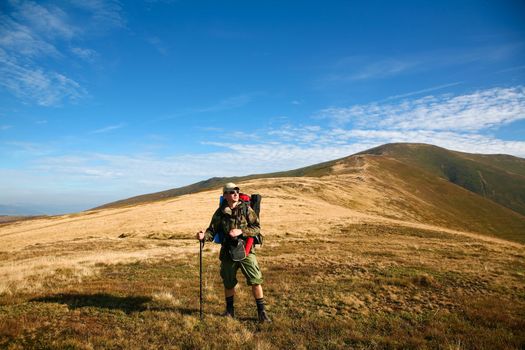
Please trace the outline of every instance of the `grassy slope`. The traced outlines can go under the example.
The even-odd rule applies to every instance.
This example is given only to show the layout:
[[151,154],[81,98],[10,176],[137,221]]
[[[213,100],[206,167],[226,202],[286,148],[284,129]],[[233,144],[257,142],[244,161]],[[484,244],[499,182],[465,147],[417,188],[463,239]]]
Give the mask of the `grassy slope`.
[[461,153],[464,157],[472,159],[481,163],[484,163],[493,167],[499,168],[511,173],[517,174],[525,177],[525,163],[524,159],[508,155],[501,155],[499,154],[491,155],[475,154]]
[[236,177],[215,177],[186,186],[182,187],[154,193],[141,195],[113,202],[94,208],[95,209],[100,209],[117,207],[155,201],[203,191],[221,187],[228,182],[234,182],[236,183],[256,179],[290,177],[313,176],[320,176],[329,174],[331,166],[335,163],[331,161],[298,169],[287,171],[263,174],[258,174]]
[[[348,218],[323,220],[315,230],[291,220],[291,216],[278,220],[284,224],[275,227],[258,255],[265,278],[265,297],[273,324],[260,326],[255,320],[255,308],[248,288],[239,273],[240,286],[236,298],[237,320],[225,320],[219,316],[224,308],[216,246],[206,245],[204,258],[205,320],[198,321],[199,294],[198,244],[186,238],[188,229],[173,239],[137,237],[116,239],[117,234],[130,228],[130,220],[114,219],[100,210],[101,218],[118,221],[121,226],[112,236],[102,239],[95,233],[46,244],[35,241],[18,250],[0,252],[0,259],[15,267],[26,258],[47,259],[50,264],[76,249],[95,253],[111,247],[120,252],[142,249],[170,249],[168,253],[132,263],[100,262],[90,274],[78,275],[76,269],[84,267],[83,259],[67,268],[62,266],[52,275],[39,273],[25,280],[30,287],[0,294],[0,348],[13,349],[36,348],[62,349],[183,348],[286,349],[290,348],[349,349],[521,349],[525,347],[525,249],[523,245],[506,242],[495,242],[435,231],[376,223],[350,224]],[[351,168],[338,168],[349,172],[356,164],[364,164],[364,171],[349,179],[332,177],[310,179],[310,185],[296,184],[296,179],[287,179],[287,186],[297,185],[310,196],[324,194],[320,191],[328,180],[346,196],[364,183],[382,190],[388,207],[413,217],[416,221],[442,223],[448,227],[476,227],[490,234],[512,226],[523,224],[523,218],[516,213],[439,178],[433,174],[388,157],[378,156],[362,156],[339,160]],[[178,217],[150,215],[147,220],[138,211],[135,220],[146,221],[149,230],[159,230]],[[163,211],[189,210],[181,201],[180,207],[167,207],[168,202],[155,204]],[[334,171],[336,163],[311,169],[319,173]],[[192,252],[180,252],[181,245],[195,246]],[[66,227],[52,226],[48,229],[63,232]],[[90,217],[89,213],[80,213],[79,219]],[[340,188],[347,180],[348,188]],[[263,225],[271,221],[263,218]]]
[[[110,349],[132,348],[145,349],[172,348],[205,349],[303,349],[307,348],[326,349],[522,349],[525,345],[525,289],[523,284],[525,252],[522,246],[511,250],[506,246],[438,232],[379,225],[336,225],[320,235],[313,236],[294,230],[274,237],[259,254],[265,280],[265,298],[274,324],[259,326],[255,320],[255,306],[242,278],[236,298],[237,321],[219,317],[223,309],[222,287],[219,276],[217,254],[206,249],[204,260],[205,318],[199,322],[198,247],[193,254],[167,256],[163,259],[148,262],[99,266],[99,273],[74,283],[68,278],[69,271],[65,269],[44,281],[42,290],[12,295],[0,295],[0,348],[13,349],[33,348]],[[147,244],[177,245],[177,241],[151,241]]]
[[9,224],[13,222],[19,221],[36,219],[45,217],[47,216],[25,216],[5,215],[0,215],[0,226],[2,226],[4,224]]
[[367,156],[374,155],[374,175],[379,185],[387,189],[390,196],[384,204],[400,210],[417,221],[462,230],[468,230],[525,243],[525,177],[520,174],[525,171],[525,160],[505,155],[477,155],[451,151],[434,146],[422,144],[389,144],[362,152],[356,155],[291,171],[231,178],[214,178],[185,187],[136,197],[108,204],[99,208],[121,206],[158,200],[219,187],[225,182],[230,181],[240,182],[253,179],[277,177],[319,177],[334,174],[337,166],[344,165],[342,173],[353,172],[357,163],[362,163]]
[[405,211],[408,216],[415,217],[417,221],[460,230],[473,231],[519,242],[525,243],[525,217],[511,210],[489,200],[448,182],[428,172],[424,172],[417,168],[397,160],[383,156],[374,156],[369,160],[374,165],[371,170],[382,181],[381,185],[390,195],[390,201],[389,206],[398,207],[400,211]]
[[365,151],[360,154],[372,154],[388,156],[441,177],[472,192],[489,199],[525,216],[525,160],[520,158],[502,155],[480,155],[451,151],[439,147],[422,144],[389,144]]
[[[478,195],[482,196],[519,213],[525,216],[525,159],[504,155],[480,155],[451,151],[435,146],[423,144],[404,144],[388,144],[358,153],[357,155],[371,154],[387,156],[401,161],[412,166],[439,176]],[[322,176],[331,174],[335,164],[350,160],[356,156],[352,156],[290,171],[252,175],[241,177],[213,178],[184,187],[133,197],[104,205],[94,209],[136,204],[169,198],[219,187],[224,183],[230,181],[239,182],[253,179],[278,177]]]

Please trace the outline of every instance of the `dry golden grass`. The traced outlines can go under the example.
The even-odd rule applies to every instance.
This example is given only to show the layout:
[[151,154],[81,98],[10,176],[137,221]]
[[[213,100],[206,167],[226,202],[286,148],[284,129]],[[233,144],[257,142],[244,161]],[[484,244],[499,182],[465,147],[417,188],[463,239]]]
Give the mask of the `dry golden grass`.
[[288,178],[255,180],[241,184],[244,192],[263,194],[262,220],[266,243],[258,252],[265,277],[265,295],[274,324],[259,326],[255,321],[255,308],[250,292],[241,277],[236,299],[238,320],[226,320],[218,316],[223,310],[223,292],[218,270],[218,245],[206,244],[204,260],[205,321],[198,320],[198,245],[192,237],[200,229],[205,227],[217,205],[219,189],[154,203],[18,222],[0,227],[0,348],[16,349],[31,348],[245,348],[268,349],[299,348],[375,348],[518,349],[525,346],[525,247],[521,244],[428,223],[402,203],[410,200],[410,194],[398,194],[398,202],[386,201],[392,196],[364,163],[357,164],[354,172],[319,178]]

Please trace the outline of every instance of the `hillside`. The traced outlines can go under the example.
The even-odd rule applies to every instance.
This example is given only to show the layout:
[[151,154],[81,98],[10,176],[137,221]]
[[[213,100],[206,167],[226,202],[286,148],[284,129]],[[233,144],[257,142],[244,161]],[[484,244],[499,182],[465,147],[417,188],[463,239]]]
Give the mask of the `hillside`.
[[[525,243],[525,217],[488,199],[471,192],[428,172],[420,171],[420,169],[389,157],[364,155],[360,158],[366,165],[367,187],[374,188],[378,196],[374,199],[375,205],[360,210],[380,216],[406,221],[431,224],[436,226],[481,233]],[[339,166],[344,168],[347,163],[355,160],[351,158],[337,162],[335,167]],[[351,190],[343,198],[352,197]]]
[[285,177],[299,177],[303,176],[318,177],[334,174],[334,165],[346,161],[351,161],[352,157],[363,155],[382,155],[387,158],[391,158],[416,168],[415,170],[429,172],[481,196],[519,213],[525,216],[525,159],[506,155],[492,155],[472,154],[448,150],[433,145],[400,143],[396,144],[388,144],[364,151],[348,157],[289,171],[236,177],[213,178],[183,187],[134,197],[107,204],[94,209],[142,203],[169,198],[210,189],[230,181],[237,182],[255,179]]
[[506,155],[488,155],[474,154],[452,151],[430,145],[420,144],[388,144],[359,153],[381,155],[392,158],[419,169],[438,176],[481,196],[491,200],[525,216],[525,159]]
[[[262,226],[266,243],[257,252],[265,278],[265,298],[274,324],[260,326],[255,321],[255,310],[249,291],[240,275],[236,299],[237,320],[226,320],[219,316],[223,310],[223,293],[219,274],[218,245],[207,243],[204,253],[204,321],[199,320],[199,272],[198,245],[193,237],[196,231],[206,226],[216,206],[220,188],[147,203],[16,222],[0,226],[0,348],[192,348],[248,348],[271,349],[296,348],[386,348],[431,349],[437,348],[520,349],[525,345],[525,303],[524,299],[525,245],[497,238],[495,233],[480,234],[459,228],[463,226],[484,229],[484,224],[505,229],[505,223],[495,219],[500,214],[507,222],[520,226],[519,214],[428,173],[415,172],[413,167],[382,155],[359,155],[334,162],[327,170],[331,175],[254,179],[238,183],[247,193],[258,192],[263,195]],[[476,222],[475,207],[487,208],[478,219],[487,221]],[[223,333],[224,326],[233,330]]]
[[[237,320],[225,320],[219,316],[223,310],[223,293],[219,274],[218,245],[206,244],[204,254],[205,320],[199,321],[199,287],[198,244],[194,238],[195,232],[206,227],[215,209],[224,179],[213,179],[202,187],[213,186],[206,191],[196,184],[193,193],[157,199],[153,194],[146,202],[114,206],[73,214],[2,223],[0,232],[0,348],[248,348],[271,349],[296,348],[396,348],[519,349],[525,346],[523,332],[525,316],[525,273],[524,218],[521,214],[455,184],[429,169],[376,149],[366,154],[360,154],[271,177],[267,175],[246,180],[236,179],[243,191],[263,195],[261,218],[266,243],[256,251],[265,277],[265,297],[274,324],[260,326],[254,320],[255,313],[249,290],[240,276],[236,300]],[[506,163],[509,159],[490,158],[479,161]],[[227,335],[221,331],[226,326],[233,330]],[[520,168],[514,163],[514,175]]]
[[186,186],[182,187],[133,197],[113,202],[94,208],[93,209],[98,209],[111,208],[129,205],[133,205],[161,200],[212,189],[217,187],[221,187],[224,183],[231,182],[239,182],[258,179],[290,177],[315,176],[321,176],[329,174],[334,161],[331,161],[289,171],[278,172],[263,174],[257,174],[245,176],[233,177],[215,177]]
[[[319,199],[329,200],[346,208],[384,217],[418,223],[427,223],[438,226],[481,233],[525,243],[525,176],[521,175],[525,170],[525,159],[502,155],[480,155],[457,152],[425,144],[388,144],[347,157],[290,171],[230,178],[214,178],[181,188],[139,196],[108,204],[94,209],[113,208],[157,201],[216,188],[229,181],[238,183],[268,179],[280,179],[293,188],[300,177],[316,179],[333,190],[331,194],[322,194]],[[366,201],[357,195],[361,193],[366,193]],[[256,188],[256,192],[262,192],[265,188]]]

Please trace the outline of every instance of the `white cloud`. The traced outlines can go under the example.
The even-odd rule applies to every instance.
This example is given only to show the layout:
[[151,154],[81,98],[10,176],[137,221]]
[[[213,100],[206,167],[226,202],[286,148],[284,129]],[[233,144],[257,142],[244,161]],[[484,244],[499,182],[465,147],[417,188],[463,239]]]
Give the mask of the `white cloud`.
[[[129,195],[135,194],[138,187],[144,193],[177,187],[215,176],[232,176],[288,170],[347,156],[382,144],[394,142],[412,142],[432,144],[450,149],[474,153],[503,153],[525,157],[525,141],[502,140],[485,133],[486,129],[523,118],[525,92],[523,87],[491,89],[458,96],[444,95],[437,97],[431,96],[395,104],[375,104],[325,110],[323,113],[342,118],[353,117],[356,125],[350,126],[296,125],[288,124],[277,126],[271,129],[261,130],[247,138],[232,138],[227,142],[206,142],[205,145],[213,146],[216,150],[206,153],[191,153],[172,156],[160,156],[153,153],[146,154],[122,155],[99,153],[57,157],[43,156],[34,163],[35,170],[87,184],[92,187],[120,189]],[[97,132],[106,132],[124,126],[120,124],[102,128]],[[245,134],[240,130],[230,131],[228,135]],[[454,123],[446,124],[451,116],[456,116]],[[407,125],[412,120],[418,121],[415,125]]]
[[268,135],[272,137],[277,137],[279,141],[296,143],[301,144],[311,144],[314,142],[319,142],[321,127],[319,126],[308,126],[302,127],[299,131],[297,128],[290,125],[284,125],[277,129],[273,129],[268,131]]
[[[206,142],[215,149],[206,153],[190,153],[168,156],[155,154],[67,153],[62,155],[44,145],[18,142],[3,144],[33,160],[27,172],[35,178],[34,185],[62,191],[78,191],[83,193],[88,189],[95,189],[102,193],[112,193],[116,199],[178,187],[216,176],[235,176],[289,170],[347,156],[382,144],[394,142],[412,142],[432,144],[454,150],[475,153],[501,153],[525,157],[525,140],[502,140],[486,133],[486,129],[523,118],[524,87],[491,89],[458,96],[444,95],[437,97],[431,96],[395,104],[378,104],[330,109],[343,117],[347,116],[349,110],[360,113],[353,126],[299,125],[285,124],[256,132],[258,137],[233,138],[227,142]],[[448,113],[459,115],[456,127],[443,128],[440,124],[445,124]],[[418,120],[419,128],[413,126],[407,127],[402,124],[412,119]],[[101,128],[99,132],[110,131],[124,125],[120,124]],[[240,129],[227,134],[244,134]],[[421,112],[421,110],[441,111],[439,113]],[[8,149],[3,152],[14,153]],[[33,158],[27,156],[34,153]]]
[[[50,196],[49,190],[55,193],[79,193],[82,198],[76,204],[84,208],[96,205],[84,203],[84,194],[91,195],[96,192],[99,197],[97,204],[141,194],[154,192],[182,186],[216,176],[237,176],[293,169],[347,156],[389,142],[417,142],[433,144],[455,150],[476,153],[505,153],[525,157],[525,141],[505,141],[481,135],[426,130],[418,131],[343,129],[325,129],[314,127],[317,131],[316,139],[309,144],[295,145],[285,140],[253,144],[214,143],[218,151],[200,154],[186,154],[162,157],[151,154],[122,155],[98,153],[81,154],[61,156],[43,154],[34,161],[32,167],[23,171],[23,176],[10,181],[11,186],[19,182],[22,187],[32,193],[39,193],[39,197]],[[299,127],[288,131],[297,134],[300,139],[302,133],[310,135],[312,127]],[[21,144],[16,147],[26,148],[28,152],[39,152],[40,145]],[[4,195],[10,198],[20,198],[19,194],[13,193],[12,189],[5,188]]]
[[485,153],[489,154],[502,153],[525,157],[525,141],[507,141],[498,139],[491,136],[478,134],[443,131],[421,130],[374,130],[352,129],[348,130],[340,129],[335,129],[330,135],[329,139],[334,143],[338,141],[350,142],[355,141],[362,142],[366,140],[377,145],[388,143],[397,142],[424,143],[431,144],[454,150],[472,153]]
[[494,73],[501,73],[512,72],[521,70],[525,69],[525,65],[519,65],[521,66],[516,66],[508,68],[501,70],[500,70]]
[[107,126],[93,131],[92,130],[91,134],[105,133],[122,128],[127,125],[124,123],[119,123],[121,124]]
[[412,62],[393,59],[387,59],[371,63],[370,63],[363,67],[360,71],[353,73],[346,77],[346,79],[351,80],[362,80],[374,78],[381,78],[400,74],[416,66],[416,63]]
[[167,47],[161,39],[155,36],[151,36],[146,39],[146,41],[154,47],[159,53],[163,55],[167,55],[168,51]]
[[30,64],[24,65],[20,64],[16,58],[10,57],[0,47],[0,85],[4,87],[17,97],[25,101],[33,101],[42,106],[53,106],[58,105],[64,100],[75,101],[87,95],[86,90],[78,83],[72,79],[57,72],[43,69],[35,65]]
[[43,143],[39,143],[22,141],[8,141],[0,144],[0,153],[2,151],[11,156],[22,156],[30,158],[38,157],[48,155],[52,153],[54,148],[53,147]]
[[420,64],[420,60],[415,58],[403,57],[376,57],[368,55],[355,55],[341,58],[330,67],[331,72],[324,77],[324,82],[351,82],[363,80],[386,78],[408,72],[417,68]]
[[521,119],[525,119],[525,87],[519,86],[510,88],[496,88],[478,91],[470,94],[455,96],[451,95],[429,96],[413,100],[404,100],[394,104],[374,103],[341,108],[328,108],[320,111],[316,117],[330,120],[336,125],[344,125],[351,122],[359,127],[363,127],[367,125],[374,125],[378,127],[399,130],[451,130],[472,132],[508,124]]
[[522,42],[511,42],[499,45],[457,48],[421,52],[417,52],[401,55],[379,56],[371,54],[354,55],[341,58],[331,65],[323,78],[318,82],[321,86],[327,83],[353,83],[365,80],[384,79],[405,74],[414,74],[434,70],[445,67],[454,66],[492,63],[505,60],[524,48]]
[[78,47],[72,47],[70,51],[78,57],[86,61],[91,62],[95,61],[95,60],[99,55],[96,51],[91,49]]
[[233,109],[241,107],[247,104],[253,100],[254,94],[243,94],[226,98],[213,105],[207,107],[203,107],[192,109],[192,112],[200,113],[211,112],[215,112]]
[[[323,149],[332,150],[338,148],[345,150],[350,146],[358,145],[359,152],[367,148],[387,143],[399,142],[432,144],[454,150],[476,153],[502,153],[525,157],[525,141],[507,141],[498,139],[492,136],[478,133],[434,130],[403,130],[371,128],[367,129],[357,128],[332,128],[320,129],[316,132],[312,132],[312,127],[295,127],[287,126],[280,129],[268,131],[268,138],[275,137],[285,145],[295,144],[297,148],[304,149],[305,154],[309,149]],[[234,147],[227,144],[217,144],[226,147]],[[256,149],[265,147],[256,144]],[[242,146],[238,145],[237,149],[242,150]],[[326,157],[322,160],[334,159]],[[350,155],[349,153],[340,156]]]
[[4,15],[0,15],[0,47],[9,52],[16,57],[34,57],[40,55],[58,55],[58,51],[52,43],[41,39],[30,27],[17,22],[10,18]]
[[[221,112],[234,109],[240,108],[248,104],[253,100],[255,96],[261,94],[257,92],[253,92],[251,93],[246,93],[225,98],[213,104],[206,106],[189,108],[173,114],[168,115],[152,120],[152,122],[157,122],[164,121],[172,119],[177,119],[185,117],[193,114],[202,113],[210,113]],[[207,126],[199,128],[202,130],[206,130],[210,131],[214,129]]]
[[76,28],[69,23],[68,15],[61,9],[52,5],[43,6],[31,1],[21,1],[12,15],[19,23],[24,23],[34,33],[38,33],[39,37],[71,39],[75,34]]
[[428,88],[422,89],[415,91],[413,91],[406,93],[391,96],[387,98],[386,99],[386,100],[390,100],[409,97],[411,96],[418,95],[425,93],[442,89],[449,87],[455,86],[461,84],[461,82],[456,82],[452,83],[444,84]]
[[73,182],[86,183],[88,187],[99,188],[109,188],[113,191],[127,191],[128,195],[135,193],[146,193],[181,186],[215,176],[232,176],[286,170],[312,164],[321,161],[345,156],[363,149],[359,144],[341,146],[306,148],[290,145],[280,145],[264,144],[250,145],[242,144],[228,145],[224,144],[221,151],[202,154],[190,154],[168,157],[158,157],[151,155],[84,154],[75,156],[41,157],[34,164],[34,171],[40,174],[51,174],[58,178],[66,178],[68,183]]
[[396,142],[415,142],[433,144],[450,149],[474,153],[505,153],[525,157],[525,141],[506,141],[478,134],[425,130],[377,130],[355,129],[325,129],[315,126],[293,128],[288,126],[287,131],[301,140],[312,138],[311,142],[295,143],[288,139],[288,135],[268,131],[268,141],[256,143],[213,143],[217,151],[199,154],[194,153],[171,156],[160,156],[153,154],[122,154],[94,153],[65,156],[42,156],[33,165],[33,172],[40,174],[48,174],[67,183],[76,183],[80,187],[103,189],[116,193],[120,193],[122,197],[168,189],[185,185],[216,176],[235,176],[289,170],[347,156],[385,143]]
[[76,7],[85,10],[88,14],[90,18],[88,22],[90,30],[105,30],[113,28],[121,28],[126,26],[126,22],[122,14],[122,7],[119,1],[113,0],[70,0],[71,4]]
[[456,96],[452,95],[430,96],[410,100],[406,99],[396,103],[375,103],[339,108],[334,107],[325,109],[316,114],[314,119],[321,120],[328,119],[332,125],[327,127],[315,126],[302,126],[284,125],[267,131],[267,135],[260,138],[307,149],[345,147],[352,145],[377,145],[394,142],[409,142],[426,143],[461,151],[477,153],[505,153],[525,157],[525,141],[519,140],[514,141],[497,139],[487,132],[501,126],[525,119],[525,88],[521,86],[506,88],[494,88]]
[[[0,14],[0,85],[17,97],[26,102],[33,102],[42,106],[56,106],[66,101],[73,102],[88,95],[86,91],[67,71],[67,63],[71,53],[91,63],[97,54],[94,50],[76,45],[72,45],[72,41],[78,41],[92,34],[94,30],[101,31],[103,27],[109,28],[122,26],[124,22],[120,14],[121,10],[119,3],[108,1],[83,1],[62,3],[62,8],[52,4],[43,4],[31,1],[12,1],[4,8],[8,9],[5,14]],[[87,11],[89,20],[77,14],[79,8]],[[50,68],[50,62],[57,59],[61,62],[56,69]],[[61,50],[63,46],[71,47],[70,52]]]
[[72,24],[71,20],[65,11],[53,5],[42,5],[29,1],[12,2],[12,12],[8,15],[0,15],[0,47],[10,54],[10,55],[19,59],[23,58],[53,55],[56,56],[61,55],[54,44],[62,41],[66,41],[71,39],[81,31],[81,29]]

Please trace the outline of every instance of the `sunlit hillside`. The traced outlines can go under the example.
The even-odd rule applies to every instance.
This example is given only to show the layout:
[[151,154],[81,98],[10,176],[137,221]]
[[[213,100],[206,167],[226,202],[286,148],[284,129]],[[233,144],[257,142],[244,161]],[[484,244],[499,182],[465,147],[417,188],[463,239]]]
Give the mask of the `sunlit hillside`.
[[[194,238],[195,232],[206,227],[218,203],[221,185],[194,193],[137,203],[128,202],[76,214],[5,223],[0,228],[0,347],[13,348],[43,347],[48,348],[251,348],[272,349],[295,348],[520,348],[525,345],[525,248],[524,244],[525,217],[518,212],[456,184],[429,170],[425,171],[413,163],[378,152],[365,153],[291,172],[238,180],[242,191],[263,195],[261,219],[266,244],[257,250],[265,278],[265,290],[268,309],[274,321],[271,325],[258,325],[255,320],[255,309],[248,290],[241,277],[237,298],[238,320],[224,320],[219,316],[223,309],[222,287],[218,271],[218,245],[210,243],[205,246],[205,319],[200,323],[198,315],[199,303],[198,244]],[[221,331],[225,326],[235,330],[229,336]]]

